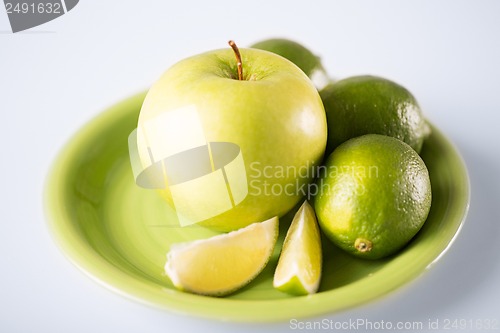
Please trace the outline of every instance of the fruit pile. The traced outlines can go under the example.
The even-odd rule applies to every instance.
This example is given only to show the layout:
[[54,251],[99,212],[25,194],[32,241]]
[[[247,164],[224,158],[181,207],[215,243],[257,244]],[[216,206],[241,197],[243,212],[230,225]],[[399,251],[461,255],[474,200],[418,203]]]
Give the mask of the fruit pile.
[[300,44],[284,39],[270,39],[241,50],[230,40],[230,48],[208,52],[188,58],[172,66],[150,89],[142,107],[137,128],[129,142],[137,185],[157,190],[176,211],[181,226],[195,224],[222,232],[216,237],[171,245],[165,268],[166,274],[177,288],[202,295],[223,296],[242,288],[258,275],[269,262],[278,239],[278,218],[300,205],[285,236],[274,275],[273,287],[296,296],[316,293],[320,287],[322,264],[321,232],[338,247],[357,257],[375,260],[396,254],[411,240],[424,224],[431,206],[431,186],[428,171],[419,154],[430,129],[415,98],[407,89],[389,80],[373,76],[358,76],[336,81],[330,80],[318,57]]

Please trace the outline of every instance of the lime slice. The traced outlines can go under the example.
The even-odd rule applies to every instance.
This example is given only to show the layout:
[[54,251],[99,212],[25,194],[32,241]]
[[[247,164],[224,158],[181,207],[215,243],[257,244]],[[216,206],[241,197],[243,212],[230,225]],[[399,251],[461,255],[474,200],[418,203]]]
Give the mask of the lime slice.
[[214,296],[223,296],[235,291],[247,284],[261,272],[271,257],[278,235],[278,218],[274,217],[266,221],[252,224],[244,228],[225,234],[217,235],[207,239],[189,242],[173,244],[167,254],[167,262],[165,266],[165,272],[176,288],[198,294]]
[[318,291],[321,276],[322,258],[320,234],[315,214],[313,209],[306,200],[296,214],[287,233],[275,273],[273,284],[276,289],[295,295],[303,295],[312,294]]

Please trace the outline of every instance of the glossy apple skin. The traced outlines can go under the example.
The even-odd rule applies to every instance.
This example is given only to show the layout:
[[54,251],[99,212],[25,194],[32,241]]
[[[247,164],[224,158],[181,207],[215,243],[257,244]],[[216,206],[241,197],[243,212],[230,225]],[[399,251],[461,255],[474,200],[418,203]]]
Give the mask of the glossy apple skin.
[[[244,80],[238,80],[235,56],[230,48],[205,53],[182,60],[168,69],[151,88],[143,104],[139,118],[139,124],[160,114],[189,106],[195,106],[201,121],[207,142],[231,142],[239,145],[244,161],[248,186],[248,194],[243,201],[230,210],[201,222],[201,225],[224,231],[234,230],[258,221],[286,214],[307,192],[307,185],[313,181],[315,176],[313,170],[322,160],[326,145],[327,135],[326,116],[320,96],[311,81],[296,65],[282,57],[267,51],[252,49],[240,49],[242,59]],[[159,191],[167,201],[171,202],[169,189]],[[147,147],[139,145],[141,159],[147,156]],[[161,142],[167,146],[176,142]]]

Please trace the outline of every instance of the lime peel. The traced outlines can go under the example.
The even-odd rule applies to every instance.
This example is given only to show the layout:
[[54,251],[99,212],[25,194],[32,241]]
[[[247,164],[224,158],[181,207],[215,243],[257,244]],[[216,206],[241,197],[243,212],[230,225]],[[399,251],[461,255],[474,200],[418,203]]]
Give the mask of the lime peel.
[[367,252],[371,251],[373,245],[372,242],[366,239],[362,238],[357,238],[355,241],[354,245],[356,249],[360,252]]

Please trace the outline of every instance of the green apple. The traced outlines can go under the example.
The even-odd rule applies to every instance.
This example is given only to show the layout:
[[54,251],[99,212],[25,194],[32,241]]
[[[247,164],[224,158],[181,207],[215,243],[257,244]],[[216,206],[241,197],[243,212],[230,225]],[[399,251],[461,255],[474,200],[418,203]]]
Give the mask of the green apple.
[[252,48],[260,49],[272,52],[284,57],[291,61],[304,71],[305,74],[308,75],[318,89],[321,89],[329,83],[330,81],[319,57],[301,44],[291,40],[283,38],[275,38],[271,39],[267,39],[256,43],[250,46]]
[[141,164],[145,171],[150,171],[149,187],[158,189],[163,197],[176,209],[181,225],[197,223],[222,231],[239,229],[254,222],[286,214],[308,191],[308,186],[316,176],[314,171],[323,158],[327,136],[326,116],[320,96],[310,79],[293,63],[273,53],[255,49],[241,49],[236,57],[232,49],[227,48],[196,55],[179,62],[166,71],[150,89],[143,104],[138,121],[137,148]]

